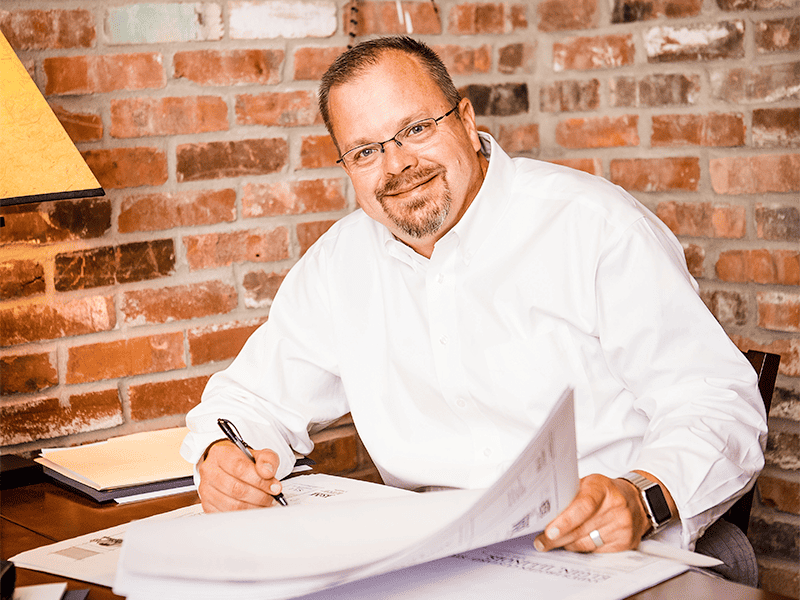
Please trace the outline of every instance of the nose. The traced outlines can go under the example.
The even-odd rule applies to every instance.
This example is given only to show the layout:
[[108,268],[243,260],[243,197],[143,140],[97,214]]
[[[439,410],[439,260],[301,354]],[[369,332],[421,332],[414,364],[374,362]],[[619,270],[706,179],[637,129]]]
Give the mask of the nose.
[[385,175],[396,175],[409,168],[415,167],[417,163],[416,155],[408,150],[406,146],[400,144],[395,140],[391,140],[384,145],[383,166]]

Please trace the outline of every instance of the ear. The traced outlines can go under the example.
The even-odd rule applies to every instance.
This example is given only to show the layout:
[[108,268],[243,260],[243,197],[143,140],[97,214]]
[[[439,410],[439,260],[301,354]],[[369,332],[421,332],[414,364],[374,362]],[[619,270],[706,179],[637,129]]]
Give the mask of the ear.
[[472,144],[472,146],[476,153],[480,151],[481,147],[481,143],[478,134],[474,109],[469,98],[466,97],[461,99],[458,110],[462,123]]

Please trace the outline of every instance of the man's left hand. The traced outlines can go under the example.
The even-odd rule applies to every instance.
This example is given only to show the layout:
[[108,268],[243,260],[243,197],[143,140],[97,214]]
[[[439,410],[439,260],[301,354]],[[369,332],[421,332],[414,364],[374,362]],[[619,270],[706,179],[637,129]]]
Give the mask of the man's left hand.
[[[626,481],[619,479],[611,479],[603,475],[593,474],[581,479],[578,493],[566,509],[547,526],[544,533],[537,536],[534,545],[540,552],[562,547],[570,551],[585,552],[615,552],[637,548],[642,536],[650,529],[650,523],[635,487]],[[594,529],[598,532],[603,543],[599,548],[589,535]]]

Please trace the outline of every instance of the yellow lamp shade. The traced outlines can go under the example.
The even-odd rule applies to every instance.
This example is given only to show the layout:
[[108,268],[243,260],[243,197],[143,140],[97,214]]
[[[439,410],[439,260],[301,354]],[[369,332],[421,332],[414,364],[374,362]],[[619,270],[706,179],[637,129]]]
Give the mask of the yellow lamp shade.
[[105,195],[104,191],[4,36],[0,31],[0,206],[64,199]]

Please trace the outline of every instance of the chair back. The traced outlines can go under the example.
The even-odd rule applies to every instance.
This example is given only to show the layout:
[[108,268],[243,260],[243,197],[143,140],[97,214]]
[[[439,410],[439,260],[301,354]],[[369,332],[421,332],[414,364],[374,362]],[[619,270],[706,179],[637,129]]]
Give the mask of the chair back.
[[[758,387],[768,416],[770,408],[780,361],[780,355],[753,350],[749,350],[744,354],[755,370],[758,376]],[[746,534],[748,529],[751,509],[756,486],[743,496],[723,515],[724,519],[738,527]]]

